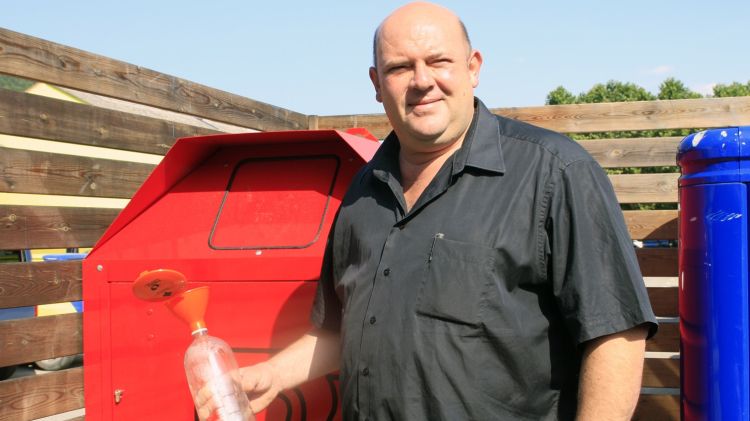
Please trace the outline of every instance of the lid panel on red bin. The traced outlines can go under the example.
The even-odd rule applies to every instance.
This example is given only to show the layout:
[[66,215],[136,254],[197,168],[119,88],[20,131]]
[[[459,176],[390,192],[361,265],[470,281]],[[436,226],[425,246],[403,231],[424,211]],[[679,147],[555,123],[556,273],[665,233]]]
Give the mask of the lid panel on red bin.
[[217,249],[241,249],[304,248],[314,243],[320,236],[339,168],[339,158],[332,155],[300,156],[248,159],[241,162],[236,166],[215,221],[210,240],[211,247]]
[[329,131],[314,132],[258,133],[182,139],[167,155],[88,256],[89,265],[102,265],[100,281],[132,283],[144,270],[172,269],[182,272],[190,282],[273,281],[310,281],[318,278],[327,236],[339,205],[351,180],[377,149],[378,143],[345,133]]

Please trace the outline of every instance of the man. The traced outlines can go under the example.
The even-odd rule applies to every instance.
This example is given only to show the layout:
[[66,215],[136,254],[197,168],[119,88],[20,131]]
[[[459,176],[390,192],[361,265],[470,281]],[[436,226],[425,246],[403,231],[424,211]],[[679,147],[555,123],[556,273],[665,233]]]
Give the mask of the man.
[[482,55],[472,48],[462,22],[447,9],[428,3],[412,3],[394,11],[377,29],[374,44],[375,62],[369,75],[394,129],[370,163],[357,175],[345,197],[330,236],[312,317],[316,329],[265,363],[242,369],[243,387],[251,393],[254,412],[266,407],[280,391],[340,368],[343,418],[347,420],[537,420],[542,419],[629,420],[638,399],[645,338],[657,328],[622,217],[608,180],[593,159],[571,140],[546,130],[492,115],[472,94],[478,84]]

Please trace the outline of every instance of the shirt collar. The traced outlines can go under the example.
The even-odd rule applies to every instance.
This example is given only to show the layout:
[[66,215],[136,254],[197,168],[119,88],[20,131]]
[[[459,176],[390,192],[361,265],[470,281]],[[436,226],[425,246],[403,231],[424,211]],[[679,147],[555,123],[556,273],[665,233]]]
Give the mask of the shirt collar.
[[388,183],[389,179],[400,182],[399,154],[400,146],[398,139],[394,131],[391,131],[376,152],[369,164],[374,176],[383,182]]
[[[500,174],[505,172],[505,166],[501,146],[499,140],[500,135],[498,122],[495,117],[478,98],[475,98],[474,116],[461,146],[454,154],[452,158],[453,174],[459,174],[467,167],[471,167]],[[400,149],[400,145],[395,132],[391,131],[373,158],[370,163],[373,175],[382,181],[387,183],[390,179],[394,181],[400,180],[400,174],[398,156]]]
[[453,175],[462,172],[467,166],[495,173],[505,173],[505,166],[501,146],[499,140],[500,135],[498,122],[496,118],[479,99],[475,98],[475,109],[474,116],[461,147],[455,154],[453,161]]

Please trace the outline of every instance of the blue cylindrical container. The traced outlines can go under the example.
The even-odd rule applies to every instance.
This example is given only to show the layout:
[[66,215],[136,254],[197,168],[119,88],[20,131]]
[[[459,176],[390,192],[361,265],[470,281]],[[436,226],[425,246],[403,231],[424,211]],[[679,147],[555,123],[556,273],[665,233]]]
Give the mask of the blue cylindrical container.
[[681,418],[686,421],[703,420],[722,421],[750,419],[750,338],[748,322],[748,186],[750,182],[750,126],[708,130],[689,135],[680,143],[677,160],[682,172],[679,182],[679,303],[681,346]]

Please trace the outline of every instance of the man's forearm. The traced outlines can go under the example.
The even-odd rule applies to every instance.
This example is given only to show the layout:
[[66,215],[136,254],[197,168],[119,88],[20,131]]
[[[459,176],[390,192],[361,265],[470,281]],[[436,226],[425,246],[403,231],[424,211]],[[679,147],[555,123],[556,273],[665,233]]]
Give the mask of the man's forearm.
[[272,357],[268,362],[272,367],[280,382],[279,386],[284,390],[297,386],[307,381],[324,375],[338,369],[339,365],[340,352],[339,335],[333,332],[321,330],[315,330],[306,334],[291,345]]
[[581,378],[579,388],[578,421],[630,420],[639,397],[645,348],[646,326],[640,326],[626,331],[593,340],[585,345],[581,368]]

